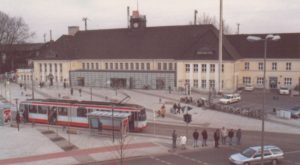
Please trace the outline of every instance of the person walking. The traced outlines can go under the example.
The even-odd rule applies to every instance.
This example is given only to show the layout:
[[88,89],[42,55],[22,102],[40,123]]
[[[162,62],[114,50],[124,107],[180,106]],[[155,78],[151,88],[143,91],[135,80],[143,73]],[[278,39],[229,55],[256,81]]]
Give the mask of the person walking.
[[19,112],[18,110],[16,116],[16,121],[18,130],[19,132],[19,126],[21,119]]
[[199,133],[196,128],[194,132],[193,133],[194,144],[193,142],[194,149],[196,147],[198,147],[198,143]]
[[81,98],[81,96],[82,91],[80,87],[78,91],[79,91],[79,94]]
[[214,134],[215,148],[219,148],[219,143],[220,135],[220,131],[218,128],[214,133]]
[[237,145],[240,145],[242,134],[241,129],[239,128],[236,133]]
[[172,142],[173,146],[172,144],[174,150],[175,149],[176,149],[177,136],[176,131],[177,130],[173,130],[172,137]]
[[230,129],[228,133],[229,141],[229,145],[232,145],[232,140],[234,136],[234,130],[232,129]]
[[178,102],[177,109],[177,113],[180,114],[181,108],[180,102],[179,104]]
[[186,149],[186,147],[187,137],[185,136],[180,136],[180,142],[181,148],[182,150]]
[[70,89],[70,94],[73,95],[73,88]]
[[208,136],[206,129],[204,129],[201,134],[202,134],[202,147],[207,146],[207,142],[206,144]]
[[227,129],[224,127],[222,127],[221,132],[221,136],[222,144],[225,145],[226,143],[226,141],[228,133]]

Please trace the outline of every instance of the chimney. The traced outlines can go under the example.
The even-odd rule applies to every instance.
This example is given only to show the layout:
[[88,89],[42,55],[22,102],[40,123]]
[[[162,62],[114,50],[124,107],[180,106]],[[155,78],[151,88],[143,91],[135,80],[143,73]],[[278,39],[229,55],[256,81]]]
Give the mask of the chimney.
[[79,26],[69,26],[68,29],[68,35],[70,35],[74,36],[79,30]]

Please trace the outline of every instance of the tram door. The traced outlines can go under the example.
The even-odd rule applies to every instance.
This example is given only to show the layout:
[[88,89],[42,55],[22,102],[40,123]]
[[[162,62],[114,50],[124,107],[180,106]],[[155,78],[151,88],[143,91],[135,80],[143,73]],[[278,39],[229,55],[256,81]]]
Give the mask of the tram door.
[[130,132],[134,131],[134,119],[137,113],[136,112],[132,112],[130,116],[129,117],[129,130]]
[[52,125],[56,125],[57,119],[57,108],[55,107],[50,107],[48,111],[48,123]]

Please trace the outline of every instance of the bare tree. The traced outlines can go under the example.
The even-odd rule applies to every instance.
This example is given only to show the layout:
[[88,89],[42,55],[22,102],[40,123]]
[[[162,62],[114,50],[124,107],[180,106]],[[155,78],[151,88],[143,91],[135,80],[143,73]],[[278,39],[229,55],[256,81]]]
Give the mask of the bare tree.
[[22,17],[11,17],[5,13],[4,13],[0,11],[0,44],[5,44],[10,45],[18,43],[23,43],[28,39],[34,36],[34,32],[30,32],[29,27],[25,22]]
[[[214,16],[211,16],[203,12],[202,14],[197,17],[197,24],[210,24],[214,25],[218,30],[219,27],[219,21],[216,20],[218,19]],[[225,23],[225,20],[223,20],[223,33],[227,34],[231,34],[232,32],[232,30],[231,30],[230,26]]]

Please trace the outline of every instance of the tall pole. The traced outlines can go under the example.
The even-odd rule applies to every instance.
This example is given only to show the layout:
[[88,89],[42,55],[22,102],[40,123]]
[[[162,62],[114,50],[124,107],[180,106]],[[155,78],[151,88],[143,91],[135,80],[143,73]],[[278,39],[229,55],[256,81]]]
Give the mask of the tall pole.
[[198,11],[196,9],[194,12],[194,25],[198,24],[197,23],[197,15]]
[[237,23],[237,34],[239,34],[239,31],[240,23]]
[[218,92],[221,92],[221,85],[222,87],[221,81],[222,83],[221,79],[222,63],[222,45],[223,29],[223,14],[222,16],[223,9],[223,5],[222,0],[220,0],[220,15],[219,26],[220,24],[219,31],[219,60],[218,75]]
[[267,36],[264,40],[264,63],[263,84],[264,85],[263,92],[263,103],[261,115],[262,119],[262,124],[261,141],[261,154],[262,152],[261,161],[261,165],[265,164],[264,163],[264,153],[263,155],[264,147],[264,128],[265,112],[265,103],[266,87],[266,64],[267,48],[267,43],[268,39]]
[[33,69],[34,68],[33,66],[31,73],[32,78],[31,76],[32,84],[32,99],[34,99],[34,77],[33,72],[34,74]]
[[92,101],[92,87],[90,87],[90,101]]
[[130,8],[131,7],[127,6],[127,25],[129,29],[130,27]]
[[112,105],[112,132],[113,144],[115,140],[115,136],[114,125],[114,105]]
[[81,19],[84,21],[85,27],[85,32],[87,29],[87,19],[89,18],[85,17]]

